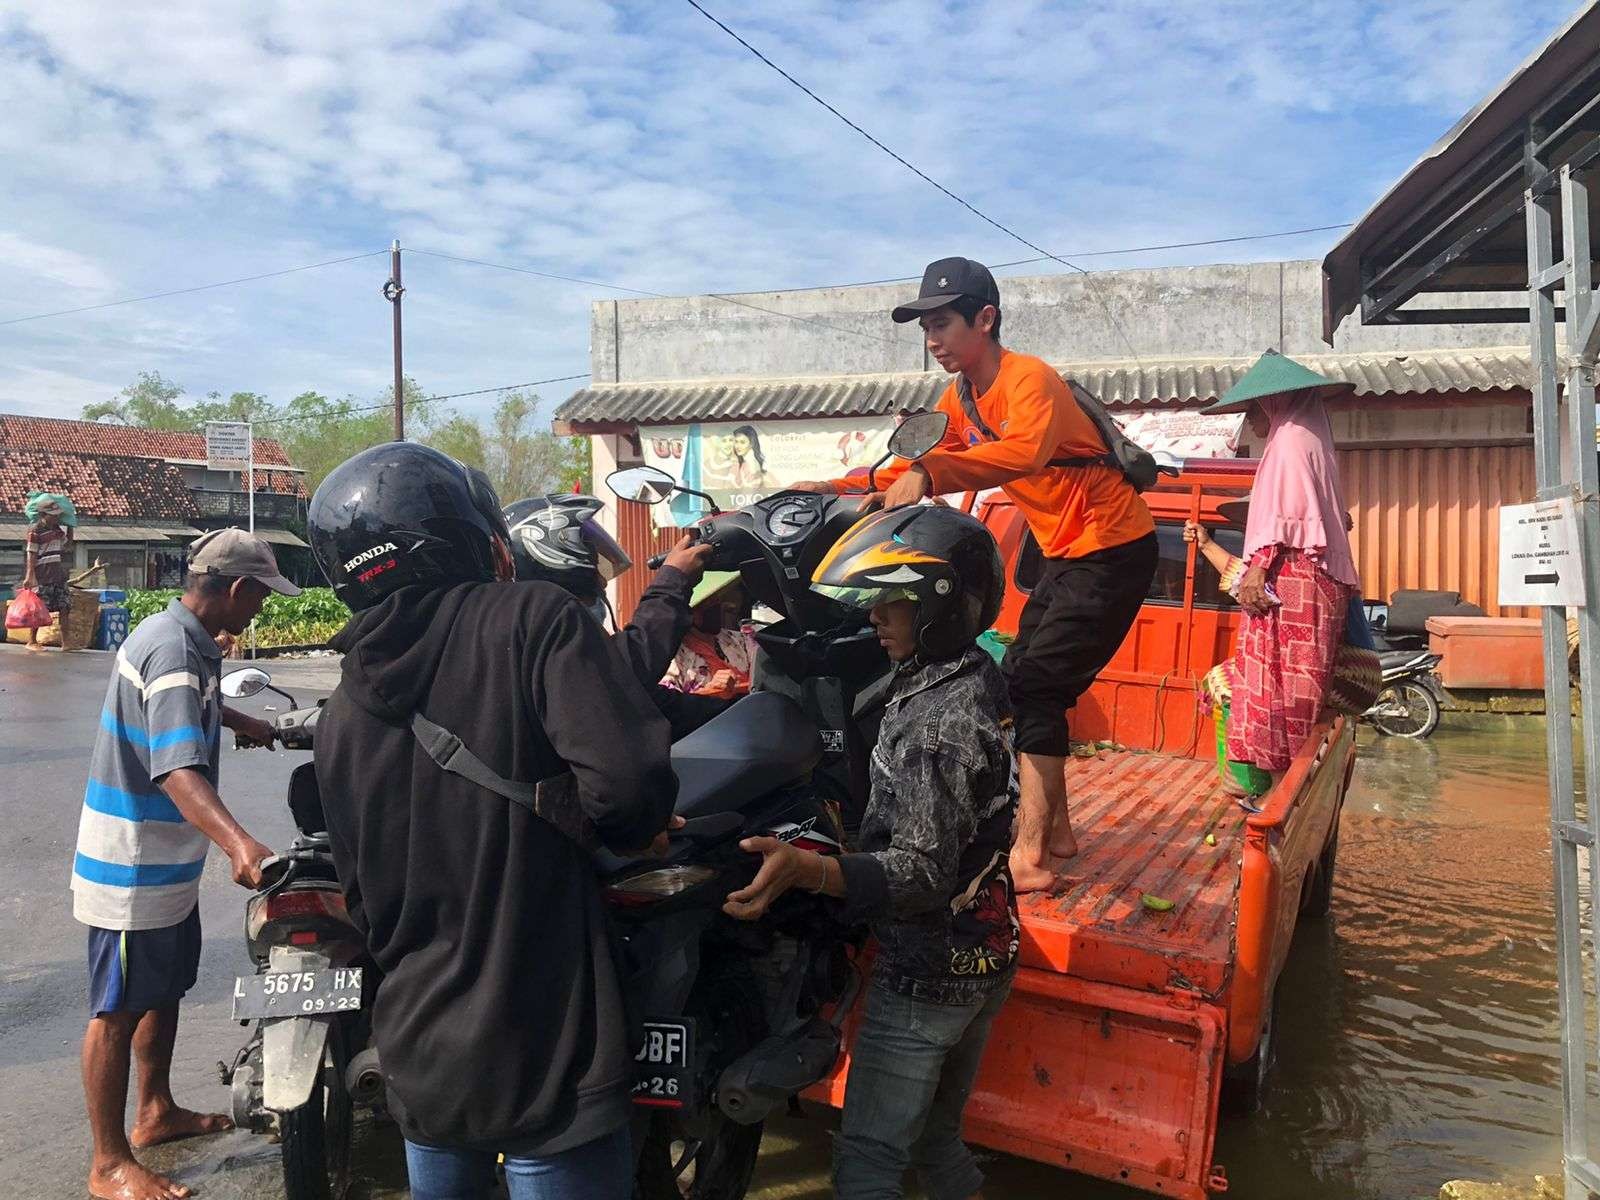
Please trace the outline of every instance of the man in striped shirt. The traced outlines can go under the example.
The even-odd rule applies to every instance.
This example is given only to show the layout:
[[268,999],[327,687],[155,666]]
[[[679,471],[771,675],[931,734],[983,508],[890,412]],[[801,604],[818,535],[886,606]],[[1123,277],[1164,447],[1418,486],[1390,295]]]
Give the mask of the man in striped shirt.
[[[243,741],[271,747],[274,729],[264,721],[224,708],[220,697],[221,653],[215,637],[244,630],[271,591],[292,595],[300,590],[281,576],[269,545],[239,529],[208,533],[192,545],[187,590],[164,611],[142,621],[117,654],[91,759],[72,877],[75,917],[89,927],[88,948],[91,1017],[83,1048],[83,1076],[94,1146],[88,1191],[102,1200],[179,1200],[191,1190],[139,1165],[132,1149],[231,1127],[228,1118],[181,1109],[171,1095],[169,1077],[180,999],[196,980],[200,947],[199,882],[210,843],[227,853],[235,883],[254,888],[261,882],[260,862],[272,852],[238,825],[217,794],[221,728],[230,727]],[[130,1058],[138,1060],[140,1093],[132,1135],[124,1131]]]

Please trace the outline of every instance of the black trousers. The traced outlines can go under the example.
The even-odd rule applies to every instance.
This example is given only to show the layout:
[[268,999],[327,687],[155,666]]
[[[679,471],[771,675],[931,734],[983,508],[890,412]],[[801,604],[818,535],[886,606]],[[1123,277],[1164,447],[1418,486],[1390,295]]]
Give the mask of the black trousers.
[[1017,636],[1002,662],[1015,712],[1015,747],[1018,752],[1063,757],[1071,750],[1066,713],[1120,648],[1147,596],[1158,561],[1158,537],[1153,533],[1129,543],[1075,558],[1044,560],[1041,576],[1021,614]]

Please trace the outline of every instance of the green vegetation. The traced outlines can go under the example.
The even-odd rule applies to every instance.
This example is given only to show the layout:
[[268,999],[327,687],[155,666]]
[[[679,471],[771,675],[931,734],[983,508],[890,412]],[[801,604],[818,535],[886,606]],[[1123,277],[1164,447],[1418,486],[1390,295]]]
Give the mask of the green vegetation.
[[[331,588],[306,588],[299,597],[269,596],[256,623],[258,646],[317,645],[325,643],[349,619],[349,609],[333,595]],[[141,620],[165,609],[169,602],[181,593],[175,589],[129,591],[126,603],[130,611],[130,626],[137,626]]]

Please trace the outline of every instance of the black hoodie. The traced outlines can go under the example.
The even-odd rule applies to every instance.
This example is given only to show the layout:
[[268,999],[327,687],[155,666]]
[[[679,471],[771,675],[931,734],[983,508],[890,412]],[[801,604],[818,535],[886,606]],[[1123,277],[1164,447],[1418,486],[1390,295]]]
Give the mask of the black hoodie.
[[676,795],[666,726],[615,645],[579,603],[553,584],[529,583],[465,584],[433,592],[410,587],[354,617],[331,643],[345,654],[341,682],[319,719],[316,769],[338,872],[354,917],[383,976],[373,1006],[374,1033],[391,1103],[405,1137],[422,1144],[544,1156],[606,1135],[628,1120],[632,1068],[623,1010],[593,868],[586,852],[538,816],[437,767],[408,729],[414,711],[456,733],[468,748],[506,779],[534,782],[571,770],[596,833],[613,850],[640,849],[665,827]]

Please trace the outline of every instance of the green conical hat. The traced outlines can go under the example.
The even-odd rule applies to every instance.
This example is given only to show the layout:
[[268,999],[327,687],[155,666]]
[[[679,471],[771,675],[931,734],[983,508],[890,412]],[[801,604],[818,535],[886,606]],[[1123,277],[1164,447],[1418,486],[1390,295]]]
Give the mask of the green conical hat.
[[1267,350],[1247,372],[1217,401],[1204,410],[1207,414],[1242,410],[1255,400],[1287,392],[1315,389],[1324,400],[1353,391],[1354,384],[1336,382],[1320,375],[1299,363],[1273,350]]
[[690,599],[691,608],[696,607],[719,593],[732,584],[738,581],[741,577],[739,572],[715,571],[706,571],[699,584],[694,587]]

